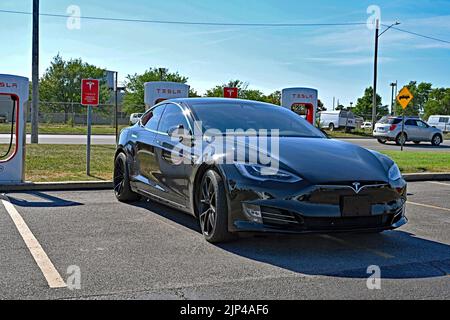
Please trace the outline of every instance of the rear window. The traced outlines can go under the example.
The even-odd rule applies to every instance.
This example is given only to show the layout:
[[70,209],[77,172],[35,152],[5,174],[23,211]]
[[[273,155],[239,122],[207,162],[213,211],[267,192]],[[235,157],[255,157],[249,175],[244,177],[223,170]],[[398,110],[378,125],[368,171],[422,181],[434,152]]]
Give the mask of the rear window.
[[401,123],[402,121],[402,119],[398,118],[385,118],[381,119],[379,123],[384,124],[388,124],[392,125]]

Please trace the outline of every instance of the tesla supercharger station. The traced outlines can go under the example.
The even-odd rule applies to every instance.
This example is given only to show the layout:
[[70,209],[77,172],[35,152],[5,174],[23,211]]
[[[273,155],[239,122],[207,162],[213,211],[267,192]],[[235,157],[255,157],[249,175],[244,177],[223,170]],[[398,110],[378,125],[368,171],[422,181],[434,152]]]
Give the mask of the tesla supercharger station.
[[185,84],[172,82],[146,82],[145,85],[145,99],[146,110],[161,102],[165,100],[177,98],[185,98],[189,97],[189,92],[190,86]]
[[282,90],[282,106],[300,114],[305,117],[307,121],[314,125],[315,125],[316,121],[316,116],[318,105],[318,92],[316,89],[308,88],[289,88]]
[[25,150],[26,142],[26,109],[29,93],[29,82],[27,78],[11,75],[6,75],[0,74],[0,113],[3,117],[3,121],[11,125],[11,132],[8,134],[6,148],[2,147],[0,151],[0,184],[19,184],[24,183]]

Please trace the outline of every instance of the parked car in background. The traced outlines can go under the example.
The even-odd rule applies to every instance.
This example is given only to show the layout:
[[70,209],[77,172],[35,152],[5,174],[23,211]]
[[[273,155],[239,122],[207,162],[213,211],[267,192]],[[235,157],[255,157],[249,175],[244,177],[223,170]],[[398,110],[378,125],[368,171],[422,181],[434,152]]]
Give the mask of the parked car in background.
[[364,129],[372,129],[372,122],[364,122],[361,128]]
[[133,125],[139,122],[140,118],[142,117],[143,113],[133,113],[132,115],[131,113],[130,119],[130,123]]
[[6,123],[7,121],[7,116],[3,114],[0,114],[0,123]]
[[342,110],[340,111],[324,111],[319,113],[320,117],[320,125],[322,129],[328,129],[331,131],[338,129],[345,129],[346,131],[350,131],[356,128],[356,122],[355,117],[353,113],[349,111]]
[[428,121],[427,123],[431,126],[439,129],[443,131],[444,133],[449,132],[450,132],[450,116],[448,115],[434,115],[430,116]]
[[443,141],[443,132],[439,129],[432,127],[417,117],[406,117],[405,120],[404,131],[402,134],[402,117],[385,117],[376,124],[373,136],[379,140],[377,141],[383,144],[389,141],[394,141],[399,145],[406,143],[408,141],[412,141],[417,144],[424,142],[430,142],[435,146],[439,146]]

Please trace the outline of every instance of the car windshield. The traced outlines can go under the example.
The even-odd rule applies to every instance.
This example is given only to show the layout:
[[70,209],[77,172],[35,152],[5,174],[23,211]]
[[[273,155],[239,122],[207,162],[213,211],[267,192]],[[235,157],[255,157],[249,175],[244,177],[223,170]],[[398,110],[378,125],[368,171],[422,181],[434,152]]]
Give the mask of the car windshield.
[[324,134],[300,116],[289,110],[275,105],[253,103],[216,103],[207,103],[195,104],[191,106],[194,114],[199,122],[201,121],[204,132],[211,130],[218,130],[223,134],[237,130],[243,130],[247,132],[245,135],[250,134],[246,131],[252,130],[260,131],[261,130],[279,130],[279,135],[287,137],[299,137],[326,138]]

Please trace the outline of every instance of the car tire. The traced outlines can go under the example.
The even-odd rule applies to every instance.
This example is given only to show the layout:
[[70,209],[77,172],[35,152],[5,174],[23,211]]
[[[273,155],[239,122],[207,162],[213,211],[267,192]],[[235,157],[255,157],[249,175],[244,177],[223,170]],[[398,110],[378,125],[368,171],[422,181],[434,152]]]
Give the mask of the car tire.
[[[407,134],[405,133],[399,133],[401,134],[397,134],[399,135],[397,136],[395,141],[397,145],[402,145],[402,144],[404,145],[407,141]],[[402,143],[403,138],[404,140]]]
[[140,199],[140,197],[137,193],[133,192],[130,185],[129,172],[128,168],[126,155],[123,153],[119,153],[116,158],[114,164],[114,175],[113,179],[114,185],[114,192],[117,199],[122,202],[131,202],[136,201]]
[[203,235],[208,242],[213,243],[220,243],[232,240],[234,237],[228,230],[228,209],[226,192],[223,180],[217,172],[213,170],[209,170],[203,175],[197,197],[197,208],[200,227]]
[[437,135],[434,135],[431,141],[431,144],[434,146],[439,146],[441,145],[443,140],[441,135],[439,134],[435,134]]
[[329,126],[329,131],[331,132],[335,131],[335,127],[334,123],[330,123]]
[[386,144],[387,142],[387,140],[385,139],[377,139],[377,141],[381,144]]

